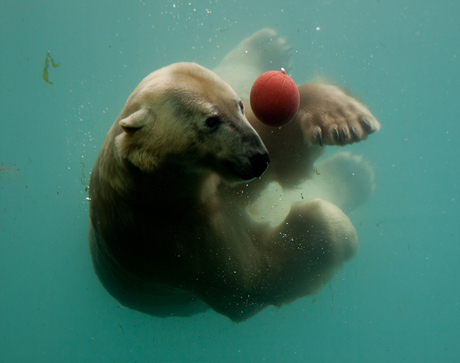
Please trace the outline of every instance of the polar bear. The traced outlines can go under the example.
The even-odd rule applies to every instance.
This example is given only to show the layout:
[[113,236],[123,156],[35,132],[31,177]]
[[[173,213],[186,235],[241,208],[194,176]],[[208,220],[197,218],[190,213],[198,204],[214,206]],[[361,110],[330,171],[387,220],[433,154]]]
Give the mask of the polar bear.
[[[263,29],[245,40],[224,58],[214,72],[194,63],[176,63],[156,71],[145,78],[132,93],[106,137],[92,171],[89,189],[90,211],[89,243],[94,268],[105,289],[123,305],[153,316],[189,316],[211,308],[236,322],[244,321],[270,305],[279,306],[316,292],[331,278],[339,267],[356,253],[358,246],[356,230],[337,204],[346,210],[353,207],[352,183],[332,172],[345,164],[344,170],[353,165],[362,169],[363,183],[369,191],[373,188],[371,168],[359,158],[346,154],[325,161],[319,169],[332,180],[315,181],[314,163],[326,145],[344,145],[363,140],[381,127],[366,107],[334,86],[318,84],[300,85],[301,106],[293,122],[281,128],[270,128],[258,122],[245,99],[253,80],[264,71],[288,65],[288,44],[272,29]],[[306,199],[294,200],[281,224],[270,221],[263,206],[266,189],[275,182],[287,191],[305,181],[311,193],[305,192]],[[340,193],[348,185],[349,194]]]

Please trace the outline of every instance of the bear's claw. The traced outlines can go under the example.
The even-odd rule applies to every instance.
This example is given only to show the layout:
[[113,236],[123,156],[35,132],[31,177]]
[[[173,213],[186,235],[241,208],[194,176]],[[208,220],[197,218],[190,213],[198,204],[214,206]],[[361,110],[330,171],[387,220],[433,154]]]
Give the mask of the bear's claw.
[[351,132],[353,136],[353,139],[358,142],[361,138],[355,127],[351,127]]
[[374,132],[375,131],[372,127],[370,123],[367,119],[362,119],[360,120],[361,124],[367,133],[370,134]]
[[317,135],[318,143],[321,145],[319,146],[323,146],[322,135],[321,129],[318,129],[317,131]]

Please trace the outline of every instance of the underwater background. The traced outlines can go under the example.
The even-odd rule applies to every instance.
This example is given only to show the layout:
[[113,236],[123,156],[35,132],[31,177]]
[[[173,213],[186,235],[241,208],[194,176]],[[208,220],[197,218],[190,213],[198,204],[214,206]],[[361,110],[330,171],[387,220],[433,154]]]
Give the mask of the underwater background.
[[[459,206],[460,106],[460,1],[399,0],[261,1],[236,0],[136,1],[107,0],[75,1],[0,1],[0,362],[460,362],[460,210]],[[319,293],[279,308],[270,307],[244,323],[236,324],[212,311],[189,318],[154,318],[123,307],[106,292],[93,272],[87,243],[88,207],[86,188],[90,172],[105,135],[135,86],[150,72],[176,61],[195,61],[211,69],[244,38],[263,27],[275,28],[293,47],[291,75],[298,84],[321,76],[352,92],[367,105],[382,125],[381,131],[359,144],[343,148],[372,162],[377,187],[371,200],[349,215],[359,234],[360,250]]]

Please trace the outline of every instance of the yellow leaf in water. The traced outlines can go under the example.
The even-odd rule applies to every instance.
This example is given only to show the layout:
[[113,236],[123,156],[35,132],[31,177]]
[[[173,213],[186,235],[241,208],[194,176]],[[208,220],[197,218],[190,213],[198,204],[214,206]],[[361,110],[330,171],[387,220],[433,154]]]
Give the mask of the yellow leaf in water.
[[57,68],[60,64],[60,61],[59,63],[55,63],[50,54],[50,52],[48,52],[46,57],[45,60],[45,64],[42,75],[43,80],[47,83],[51,85],[53,84],[49,79],[48,69],[49,67],[49,62],[50,60],[53,67],[53,68]]

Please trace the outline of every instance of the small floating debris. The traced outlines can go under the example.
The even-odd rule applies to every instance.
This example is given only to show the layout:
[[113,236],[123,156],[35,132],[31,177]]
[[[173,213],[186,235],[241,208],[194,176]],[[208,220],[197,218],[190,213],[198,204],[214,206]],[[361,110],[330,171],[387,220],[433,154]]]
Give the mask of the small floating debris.
[[53,84],[49,79],[48,69],[49,67],[49,63],[51,60],[51,66],[52,64],[53,68],[57,68],[60,64],[60,62],[56,64],[51,56],[49,50],[45,59],[45,65],[43,71],[42,77],[45,82],[51,85]]

